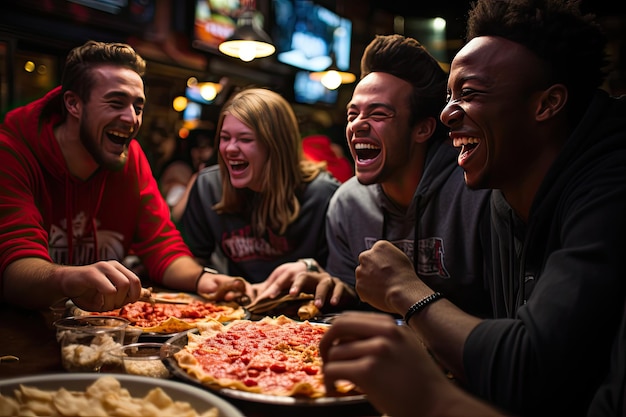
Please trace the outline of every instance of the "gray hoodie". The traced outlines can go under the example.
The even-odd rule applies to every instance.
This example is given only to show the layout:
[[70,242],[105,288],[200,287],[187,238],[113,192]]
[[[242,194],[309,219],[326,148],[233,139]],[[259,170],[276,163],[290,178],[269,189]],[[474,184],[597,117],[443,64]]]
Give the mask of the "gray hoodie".
[[[483,250],[479,240],[478,230],[479,223],[486,214],[490,192],[485,190],[471,191],[465,184],[463,171],[457,164],[458,151],[454,149],[448,141],[435,141],[427,152],[424,172],[409,208],[405,211],[396,205],[385,195],[380,184],[361,185],[355,176],[340,186],[331,199],[327,215],[326,232],[329,249],[327,271],[350,285],[355,285],[355,270],[360,252],[370,248],[378,240],[388,240],[403,250],[414,263],[419,277],[434,290],[439,291],[459,307],[473,314],[484,317],[491,317],[491,304],[483,278]],[[418,243],[416,252],[415,239],[416,235]],[[420,219],[416,229],[416,218]]]

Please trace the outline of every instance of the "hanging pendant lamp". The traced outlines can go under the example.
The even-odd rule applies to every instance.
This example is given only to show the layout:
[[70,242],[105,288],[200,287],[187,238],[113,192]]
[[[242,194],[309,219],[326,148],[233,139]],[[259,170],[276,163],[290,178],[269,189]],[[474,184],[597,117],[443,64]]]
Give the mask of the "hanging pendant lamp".
[[275,52],[275,48],[269,35],[262,30],[255,21],[255,10],[245,10],[238,19],[236,28],[232,36],[218,46],[219,50],[226,55],[238,58],[245,62],[249,62],[256,58],[260,58],[270,56]]

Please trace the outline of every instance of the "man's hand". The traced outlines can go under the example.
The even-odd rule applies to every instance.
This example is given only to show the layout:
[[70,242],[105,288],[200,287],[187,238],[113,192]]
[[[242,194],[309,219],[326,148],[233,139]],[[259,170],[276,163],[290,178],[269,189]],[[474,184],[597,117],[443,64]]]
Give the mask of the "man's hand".
[[138,300],[141,292],[141,282],[137,275],[117,261],[100,261],[90,265],[61,267],[55,270],[53,277],[59,280],[62,292],[74,302],[79,308],[89,311],[107,311],[115,309]]

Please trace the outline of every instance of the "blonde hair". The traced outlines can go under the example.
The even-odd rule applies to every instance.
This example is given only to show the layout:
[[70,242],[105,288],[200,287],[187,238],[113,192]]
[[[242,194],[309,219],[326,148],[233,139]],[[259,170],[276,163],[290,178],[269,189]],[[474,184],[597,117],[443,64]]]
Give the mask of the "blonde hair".
[[259,142],[265,145],[268,150],[268,158],[262,177],[262,192],[257,193],[247,189],[237,189],[231,185],[228,169],[220,154],[218,160],[222,180],[223,192],[221,200],[213,207],[217,213],[231,213],[249,216],[253,231],[262,236],[268,228],[283,235],[289,225],[298,217],[301,208],[296,193],[302,189],[304,183],[312,181],[325,168],[325,163],[315,163],[304,158],[298,122],[291,106],[283,97],[272,91],[261,88],[249,88],[236,93],[223,107],[217,124],[217,137],[219,138],[225,116],[229,114],[235,117],[251,129]]

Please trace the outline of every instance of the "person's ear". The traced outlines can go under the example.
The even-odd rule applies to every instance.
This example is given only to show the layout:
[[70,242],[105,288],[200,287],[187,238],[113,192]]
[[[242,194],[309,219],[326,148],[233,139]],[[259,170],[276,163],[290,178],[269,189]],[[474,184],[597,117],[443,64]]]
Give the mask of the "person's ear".
[[82,101],[77,95],[77,94],[71,91],[66,91],[63,96],[65,106],[68,113],[76,118],[80,117],[82,110]]
[[545,121],[559,114],[563,110],[568,99],[568,92],[566,87],[562,84],[555,84],[543,91],[539,99],[536,114],[537,121]]
[[418,121],[412,129],[412,138],[414,142],[419,143],[423,143],[427,142],[429,138],[433,135],[437,126],[437,122],[433,117],[429,117]]

